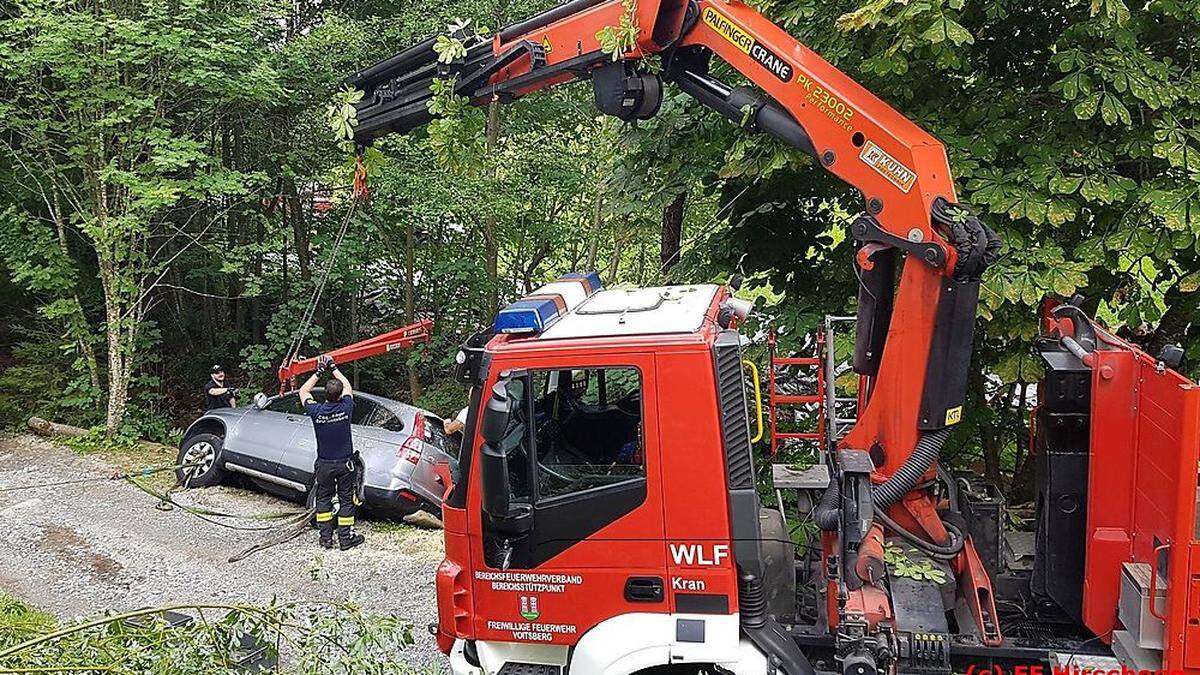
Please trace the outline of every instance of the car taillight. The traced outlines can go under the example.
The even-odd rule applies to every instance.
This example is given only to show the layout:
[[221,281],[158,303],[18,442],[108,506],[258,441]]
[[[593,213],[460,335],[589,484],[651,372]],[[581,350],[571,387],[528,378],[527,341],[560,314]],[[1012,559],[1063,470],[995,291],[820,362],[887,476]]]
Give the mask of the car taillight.
[[398,450],[397,455],[401,458],[415,465],[418,464],[422,455],[421,440],[416,436],[411,436],[405,440]]

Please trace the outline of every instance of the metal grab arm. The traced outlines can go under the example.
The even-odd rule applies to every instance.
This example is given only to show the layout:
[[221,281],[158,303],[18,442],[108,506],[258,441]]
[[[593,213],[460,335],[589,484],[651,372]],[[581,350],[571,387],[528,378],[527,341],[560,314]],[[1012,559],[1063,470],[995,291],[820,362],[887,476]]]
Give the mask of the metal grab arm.
[[[433,325],[433,320],[423,319],[413,324],[325,353],[340,364],[348,363],[364,358],[411,347],[420,343],[430,342]],[[317,357],[295,360],[279,369],[278,374],[281,393],[287,391],[296,377],[315,371],[317,367]]]

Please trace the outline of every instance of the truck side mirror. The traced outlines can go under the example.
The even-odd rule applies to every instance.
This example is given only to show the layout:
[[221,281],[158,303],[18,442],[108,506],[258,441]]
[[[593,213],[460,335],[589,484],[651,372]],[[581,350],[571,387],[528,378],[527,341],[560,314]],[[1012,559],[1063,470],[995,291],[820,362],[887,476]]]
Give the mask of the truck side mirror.
[[509,507],[509,476],[505,451],[501,444],[508,429],[510,417],[510,403],[507,391],[509,380],[503,379],[495,384],[487,401],[481,422],[480,433],[484,440],[480,450],[482,484],[481,493],[484,511],[495,519],[507,515]]
[[518,536],[526,533],[530,527],[532,513],[528,504],[511,504],[507,446],[513,435],[523,435],[526,431],[521,424],[514,425],[514,411],[525,399],[524,380],[508,377],[499,381],[493,388],[486,406],[481,426],[481,434],[484,440],[480,451],[481,493],[483,509],[492,520],[494,527],[504,534]]
[[512,381],[508,379],[502,379],[493,386],[489,399],[486,404],[480,430],[482,438],[489,443],[498,443],[506,436],[512,405],[508,390]]

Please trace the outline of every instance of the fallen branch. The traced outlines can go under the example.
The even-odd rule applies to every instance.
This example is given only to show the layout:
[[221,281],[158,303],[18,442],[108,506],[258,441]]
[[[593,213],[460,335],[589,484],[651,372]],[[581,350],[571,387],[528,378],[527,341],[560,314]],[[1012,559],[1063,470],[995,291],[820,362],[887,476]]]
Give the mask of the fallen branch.
[[42,436],[51,437],[79,437],[87,434],[89,432],[82,428],[64,424],[58,424],[39,417],[34,416],[29,418],[27,425],[34,433]]
[[[89,430],[66,424],[56,423],[33,415],[27,422],[28,428],[37,435],[49,438],[77,438],[90,434]],[[147,450],[157,452],[175,452],[174,448],[155,442],[143,440],[138,440],[138,445]]]

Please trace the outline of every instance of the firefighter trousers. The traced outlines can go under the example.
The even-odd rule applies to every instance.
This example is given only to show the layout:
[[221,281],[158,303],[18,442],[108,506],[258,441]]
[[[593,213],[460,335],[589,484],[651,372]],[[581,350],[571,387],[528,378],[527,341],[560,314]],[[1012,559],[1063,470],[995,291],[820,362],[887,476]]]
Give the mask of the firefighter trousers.
[[[315,465],[315,494],[316,519],[322,542],[332,542],[335,526],[339,541],[345,542],[351,540],[358,502],[358,463],[352,458],[341,460],[331,460],[317,459]],[[335,521],[334,504],[335,494],[338,502],[338,507]]]

